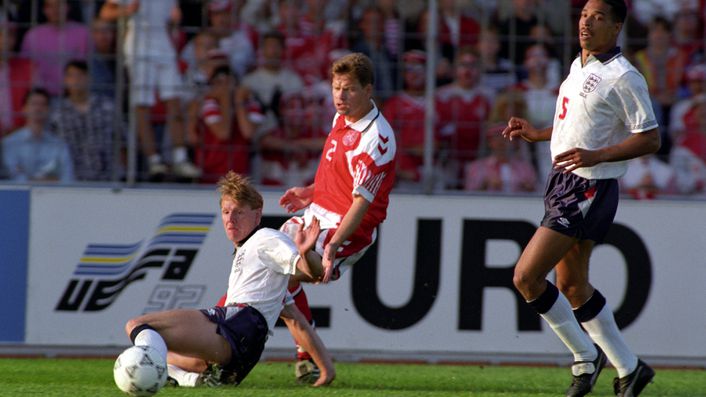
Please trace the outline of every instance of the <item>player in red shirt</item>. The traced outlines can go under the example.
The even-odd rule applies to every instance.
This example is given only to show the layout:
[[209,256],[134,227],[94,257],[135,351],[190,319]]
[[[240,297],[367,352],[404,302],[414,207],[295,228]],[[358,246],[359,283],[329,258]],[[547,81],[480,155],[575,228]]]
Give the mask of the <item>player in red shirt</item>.
[[[311,321],[311,313],[299,281],[328,283],[339,278],[343,270],[357,261],[376,239],[378,225],[385,219],[390,194],[395,178],[396,141],[393,130],[372,100],[374,79],[373,64],[368,57],[360,53],[354,53],[343,56],[332,64],[332,90],[333,100],[337,113],[334,117],[332,128],[325,143],[314,183],[305,187],[295,187],[288,189],[280,199],[280,205],[290,213],[305,209],[302,217],[296,216],[287,221],[280,230],[292,235],[301,223],[309,224],[314,216],[320,220],[321,230],[317,243],[309,258],[314,277],[298,274],[290,278],[289,288],[299,309]],[[306,355],[297,355],[301,359],[306,359]]]

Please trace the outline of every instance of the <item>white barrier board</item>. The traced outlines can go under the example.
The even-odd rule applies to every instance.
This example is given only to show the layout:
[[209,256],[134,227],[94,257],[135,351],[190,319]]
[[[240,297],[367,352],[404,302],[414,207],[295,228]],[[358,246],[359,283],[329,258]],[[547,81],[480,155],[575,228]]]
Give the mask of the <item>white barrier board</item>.
[[[541,198],[449,197],[394,195],[373,256],[332,284],[305,286],[311,304],[329,315],[317,330],[327,345],[334,349],[404,352],[512,353],[564,353],[565,349],[551,331],[517,297],[511,286],[511,267],[543,214]],[[123,345],[130,343],[122,330],[126,320],[142,312],[179,307],[198,308],[212,306],[225,291],[233,247],[223,234],[216,192],[185,190],[131,190],[34,188],[31,197],[30,241],[26,344]],[[703,203],[662,201],[646,202],[622,200],[611,237],[593,251],[591,276],[593,284],[601,290],[627,327],[623,330],[629,343],[639,354],[678,357],[706,357],[703,335],[706,319],[698,305],[705,298],[706,272],[706,210]],[[280,194],[265,192],[265,216],[286,216],[276,204]],[[285,328],[278,328],[268,347],[289,347],[293,343]]]

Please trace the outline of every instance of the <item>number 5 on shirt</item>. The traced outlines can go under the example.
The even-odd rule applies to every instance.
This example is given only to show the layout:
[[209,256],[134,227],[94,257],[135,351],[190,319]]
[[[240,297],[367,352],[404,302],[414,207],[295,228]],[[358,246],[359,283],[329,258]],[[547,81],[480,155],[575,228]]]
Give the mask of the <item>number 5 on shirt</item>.
[[558,116],[560,120],[564,120],[566,116],[568,108],[569,98],[565,97],[563,97],[562,100],[562,110],[559,116]]

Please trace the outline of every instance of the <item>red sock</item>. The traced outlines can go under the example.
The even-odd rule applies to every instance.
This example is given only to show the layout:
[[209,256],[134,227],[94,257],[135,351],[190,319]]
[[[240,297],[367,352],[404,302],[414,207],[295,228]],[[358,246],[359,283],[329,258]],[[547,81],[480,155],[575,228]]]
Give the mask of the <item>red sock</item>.
[[[296,285],[289,288],[289,292],[292,294],[295,304],[300,311],[304,316],[309,323],[313,325],[313,319],[306,295],[301,285],[298,281]],[[311,357],[308,352],[304,351],[300,346],[298,342],[295,340],[297,348],[297,360],[310,360]]]

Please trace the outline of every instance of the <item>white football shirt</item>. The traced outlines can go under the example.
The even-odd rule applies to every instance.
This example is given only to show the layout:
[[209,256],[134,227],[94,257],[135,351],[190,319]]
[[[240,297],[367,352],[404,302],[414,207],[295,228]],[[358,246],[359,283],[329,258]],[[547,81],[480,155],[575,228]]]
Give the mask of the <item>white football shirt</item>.
[[[569,74],[561,85],[557,101],[551,140],[551,154],[553,158],[559,154],[573,148],[580,148],[594,150],[620,143],[632,133],[644,132],[658,127],[649,96],[647,84],[644,78],[622,54],[618,47],[611,52],[594,57],[589,55],[586,65],[582,65],[580,56],[575,59],[571,66]],[[618,178],[626,172],[627,166],[626,161],[601,163],[592,167],[585,167],[574,170],[574,174],[589,179],[601,179]]]
[[[165,56],[169,58],[168,62],[174,62],[172,58],[176,56],[176,51],[170,39],[167,28],[172,10],[179,5],[177,0],[140,0],[138,11],[129,18],[127,32],[125,36],[124,47],[126,56],[143,58],[147,57],[159,60]],[[126,6],[135,0],[109,0],[113,3]]]
[[265,318],[271,332],[283,307],[289,278],[295,271],[300,255],[293,241],[286,235],[278,230],[263,228],[254,233],[237,249],[233,262],[229,280],[229,284],[226,301],[226,305],[240,303],[250,305],[259,311]]

